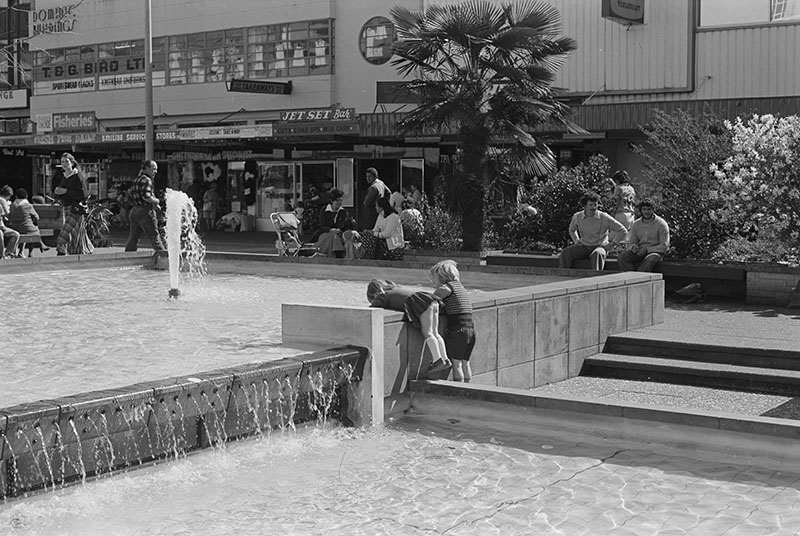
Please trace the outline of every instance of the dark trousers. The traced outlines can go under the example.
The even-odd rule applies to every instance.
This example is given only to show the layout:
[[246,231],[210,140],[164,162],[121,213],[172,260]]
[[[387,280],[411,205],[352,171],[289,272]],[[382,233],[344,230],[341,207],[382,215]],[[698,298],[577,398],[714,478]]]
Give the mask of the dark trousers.
[[128,240],[126,244],[125,251],[137,251],[139,238],[144,234],[149,239],[154,250],[164,250],[165,248],[158,233],[156,217],[154,211],[144,206],[136,205],[130,209],[130,230]]

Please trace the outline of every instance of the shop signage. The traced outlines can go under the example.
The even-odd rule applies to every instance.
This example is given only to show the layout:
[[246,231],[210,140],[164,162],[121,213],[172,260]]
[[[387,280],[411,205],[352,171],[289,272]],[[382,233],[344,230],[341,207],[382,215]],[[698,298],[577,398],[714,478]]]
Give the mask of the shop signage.
[[34,76],[36,80],[43,80],[57,78],[71,78],[97,74],[101,75],[130,72],[140,72],[144,71],[145,63],[143,56],[121,59],[103,60],[75,63],[70,63],[53,66],[45,66],[37,68]]
[[292,82],[274,82],[239,79],[232,79],[227,85],[228,91],[235,92],[241,92],[267,94],[280,94],[287,95],[292,93]]
[[53,128],[52,123],[52,116],[51,112],[46,114],[38,114],[35,116],[36,132],[39,133],[47,133],[52,132]]
[[93,132],[97,130],[97,123],[96,116],[94,111],[89,111],[85,112],[52,113],[52,132],[60,133],[63,132]]
[[0,109],[25,108],[28,106],[28,94],[26,89],[19,89],[15,90],[4,90],[0,91]]
[[[268,138],[273,136],[273,124],[233,127],[192,128],[160,131],[155,132],[156,141],[198,141],[205,140],[238,139]],[[145,141],[145,131],[126,131],[124,132],[111,132],[63,133],[41,134],[25,139],[30,143],[37,145],[83,144],[92,143],[136,143]],[[8,145],[5,139],[0,139],[0,145]]]
[[309,109],[289,111],[282,112],[280,120],[283,122],[297,122],[320,121],[354,121],[356,118],[355,108],[323,108],[321,109]]
[[644,0],[602,0],[601,17],[623,24],[644,24]]
[[358,134],[358,121],[329,121],[327,122],[287,123],[274,125],[274,137],[324,136],[341,135],[351,135]]
[[79,2],[76,4],[67,5],[44,9],[33,9],[30,13],[30,35],[35,36],[43,34],[49,34],[74,32],[76,30],[77,12],[76,8],[83,2]]

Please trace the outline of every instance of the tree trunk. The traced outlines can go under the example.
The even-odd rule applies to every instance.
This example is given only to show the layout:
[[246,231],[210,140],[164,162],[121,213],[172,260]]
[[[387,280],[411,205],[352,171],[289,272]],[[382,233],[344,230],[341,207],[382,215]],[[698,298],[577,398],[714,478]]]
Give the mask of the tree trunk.
[[463,141],[462,162],[466,185],[464,189],[466,194],[465,202],[462,208],[462,249],[468,251],[480,251],[482,244],[484,229],[484,194],[488,171],[487,167],[490,133],[483,125],[472,125],[461,128],[460,135]]
[[482,244],[484,229],[484,185],[482,181],[478,179],[472,179],[469,190],[470,195],[467,203],[462,212],[462,238],[463,240],[462,249],[466,251],[480,251]]

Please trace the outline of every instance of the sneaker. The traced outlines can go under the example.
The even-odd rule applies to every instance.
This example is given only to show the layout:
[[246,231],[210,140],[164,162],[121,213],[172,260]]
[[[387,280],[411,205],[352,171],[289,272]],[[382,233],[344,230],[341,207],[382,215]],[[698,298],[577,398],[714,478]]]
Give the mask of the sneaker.
[[435,373],[443,371],[449,369],[453,364],[448,361],[441,359],[431,364],[427,370],[428,373]]

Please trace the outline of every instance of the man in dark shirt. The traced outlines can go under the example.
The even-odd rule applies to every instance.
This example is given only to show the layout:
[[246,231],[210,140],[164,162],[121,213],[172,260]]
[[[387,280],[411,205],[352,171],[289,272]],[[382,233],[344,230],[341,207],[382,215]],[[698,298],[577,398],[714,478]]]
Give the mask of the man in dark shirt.
[[152,160],[145,160],[142,165],[140,175],[133,183],[129,191],[132,204],[130,212],[130,231],[128,240],[124,251],[137,251],[138,241],[142,234],[146,235],[150,240],[153,249],[157,251],[165,249],[157,229],[157,211],[160,210],[159,199],[153,194],[153,180],[158,170],[158,164]]
[[366,180],[369,185],[363,204],[364,208],[363,224],[361,228],[369,230],[373,229],[378,216],[375,206],[377,199],[381,197],[389,198],[391,194],[390,189],[379,178],[378,172],[375,168],[371,167],[366,170]]

